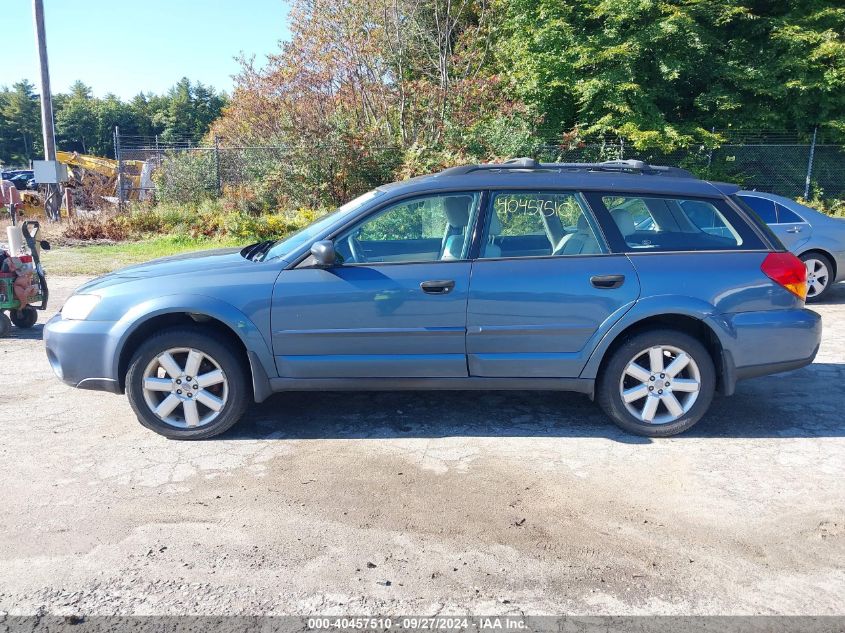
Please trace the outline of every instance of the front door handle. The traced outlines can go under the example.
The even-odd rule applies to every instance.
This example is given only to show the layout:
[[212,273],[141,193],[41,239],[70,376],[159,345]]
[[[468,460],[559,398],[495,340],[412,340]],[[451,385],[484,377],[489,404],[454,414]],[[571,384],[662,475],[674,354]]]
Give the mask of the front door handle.
[[787,230],[788,233],[793,233],[791,234],[799,233],[802,231],[802,227],[798,226],[795,226],[788,229]]
[[429,281],[420,282],[420,287],[422,291],[429,294],[444,295],[450,293],[455,287],[455,280],[431,280]]
[[603,289],[614,289],[620,287],[625,282],[625,276],[620,274],[614,275],[604,275],[592,276],[590,279],[591,284],[596,288]]

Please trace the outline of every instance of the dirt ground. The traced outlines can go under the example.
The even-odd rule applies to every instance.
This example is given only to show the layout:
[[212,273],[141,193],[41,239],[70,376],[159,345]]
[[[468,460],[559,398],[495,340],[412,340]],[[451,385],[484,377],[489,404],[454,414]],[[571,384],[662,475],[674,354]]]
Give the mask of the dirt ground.
[[[140,427],[123,397],[68,388],[53,377],[43,352],[41,326],[0,341],[3,382],[0,407],[0,613],[113,614],[543,614],[843,614],[845,605],[845,287],[839,287],[823,307],[825,335],[817,363],[795,373],[743,382],[734,398],[717,398],[710,415],[686,436],[651,441],[618,432],[584,396],[552,393],[487,393],[283,394],[251,409],[245,421],[220,439],[193,443],[170,442]],[[84,279],[52,277],[53,309]]]

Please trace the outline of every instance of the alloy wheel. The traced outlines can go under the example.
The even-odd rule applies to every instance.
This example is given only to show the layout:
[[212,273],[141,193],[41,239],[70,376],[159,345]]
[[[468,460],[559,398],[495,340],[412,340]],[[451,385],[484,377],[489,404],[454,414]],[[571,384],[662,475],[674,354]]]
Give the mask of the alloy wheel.
[[827,286],[829,281],[829,273],[827,265],[822,260],[811,258],[807,258],[805,262],[807,273],[807,298],[815,297],[823,293]]
[[701,387],[701,376],[698,366],[692,357],[680,348],[666,345],[661,345],[642,350],[631,359],[626,366],[619,383],[620,395],[627,410],[641,423],[653,425],[669,424],[676,421],[689,411],[697,400]]
[[225,407],[229,395],[228,380],[220,365],[208,354],[197,349],[180,347],[168,349],[151,359],[143,374],[143,391],[144,399],[153,414],[166,424],[179,428],[198,428],[211,423]]

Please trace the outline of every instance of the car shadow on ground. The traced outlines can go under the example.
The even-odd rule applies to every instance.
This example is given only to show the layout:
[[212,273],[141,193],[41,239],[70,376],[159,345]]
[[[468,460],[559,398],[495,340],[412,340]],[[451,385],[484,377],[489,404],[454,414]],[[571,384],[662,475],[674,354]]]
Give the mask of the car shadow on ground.
[[[439,391],[435,392],[318,392],[277,394],[261,404],[252,406],[241,423],[222,437],[229,439],[338,439],[427,438],[461,436],[488,437],[594,437],[632,444],[649,443],[653,440],[628,434],[615,427],[587,397],[577,394],[557,392],[526,392]],[[845,383],[845,364],[818,363],[798,371],[741,382],[736,394],[729,398],[717,396],[709,412],[701,422],[676,439],[707,438],[764,438],[845,437],[845,395],[840,387]]]
[[826,294],[818,304],[810,303],[806,306],[812,309],[816,305],[845,305],[845,282],[840,282],[831,287]]
[[[299,439],[428,438],[458,436],[498,437],[598,437],[626,443],[651,443],[650,439],[627,434],[615,427],[589,399],[583,395],[563,392],[527,392],[436,391],[432,392],[310,392],[277,394],[261,404],[251,406],[242,422],[220,439]],[[727,398],[717,395],[709,412],[701,422],[676,439],[732,437],[762,438],[845,437],[845,363],[815,363],[798,371],[740,382],[734,396]],[[39,323],[29,330],[13,327],[6,339],[41,340],[44,324]],[[845,284],[838,284],[826,298],[825,304],[845,304]]]

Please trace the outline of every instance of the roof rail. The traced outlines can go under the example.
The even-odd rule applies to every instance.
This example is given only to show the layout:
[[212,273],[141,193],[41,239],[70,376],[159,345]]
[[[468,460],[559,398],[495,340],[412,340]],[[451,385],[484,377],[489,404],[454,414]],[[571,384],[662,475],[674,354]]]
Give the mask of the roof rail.
[[481,171],[531,170],[546,171],[570,171],[634,173],[648,175],[659,175],[684,178],[698,178],[687,170],[671,166],[651,165],[643,161],[630,159],[626,160],[614,160],[592,163],[541,163],[530,157],[514,158],[501,163],[488,163],[458,166],[443,170],[438,174],[444,176],[452,176],[463,175]]
[[501,163],[488,163],[464,165],[448,168],[440,172],[439,175],[461,175],[479,171],[508,170],[532,170],[541,169],[541,163],[530,157],[522,157],[508,160]]

